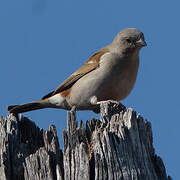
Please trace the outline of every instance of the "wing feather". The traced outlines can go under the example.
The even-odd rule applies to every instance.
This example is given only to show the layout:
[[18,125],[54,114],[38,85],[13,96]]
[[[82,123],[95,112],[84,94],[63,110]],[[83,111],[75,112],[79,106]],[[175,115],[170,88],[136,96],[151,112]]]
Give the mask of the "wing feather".
[[45,99],[54,95],[68,89],[72,87],[72,85],[82,77],[88,73],[92,71],[98,67],[99,66],[99,62],[102,55],[104,55],[107,51],[108,53],[108,49],[106,48],[104,48],[102,49],[96,53],[91,56],[86,62],[83,66],[82,66],[68,78],[56,89],[43,97],[42,99]]

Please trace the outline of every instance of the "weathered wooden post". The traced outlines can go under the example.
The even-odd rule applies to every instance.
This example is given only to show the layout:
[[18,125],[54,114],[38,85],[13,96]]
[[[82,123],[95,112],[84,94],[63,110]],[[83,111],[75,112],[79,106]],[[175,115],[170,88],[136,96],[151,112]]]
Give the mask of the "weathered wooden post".
[[31,121],[25,117],[19,122],[12,114],[6,119],[0,117],[0,180],[56,180],[82,180],[91,179],[102,180],[106,179],[113,180],[170,180],[171,178],[167,177],[165,168],[163,162],[160,157],[156,155],[152,143],[152,135],[151,124],[140,116],[137,116],[135,112],[131,109],[126,109],[119,105],[111,102],[106,102],[101,104],[101,109],[100,120],[94,119],[87,121],[85,126],[81,121],[80,126],[79,126],[74,112],[68,112],[67,123],[67,130],[63,131],[64,147],[64,152],[61,151],[59,147],[58,139],[55,127],[51,125],[49,130],[43,130],[39,128]]

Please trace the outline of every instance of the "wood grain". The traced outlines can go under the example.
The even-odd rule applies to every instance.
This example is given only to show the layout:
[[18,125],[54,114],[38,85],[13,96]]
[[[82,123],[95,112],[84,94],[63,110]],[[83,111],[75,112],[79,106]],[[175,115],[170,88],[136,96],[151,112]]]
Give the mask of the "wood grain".
[[49,130],[43,130],[36,126],[34,122],[24,117],[19,121],[11,114],[6,118],[0,117],[0,180],[72,180],[84,180],[88,179],[93,180],[102,180],[106,179],[113,180],[170,180],[172,177],[167,177],[165,167],[162,160],[155,152],[153,145],[152,131],[150,122],[146,121],[131,108],[127,109],[115,103],[109,102],[105,102],[101,104],[101,113],[100,120],[96,119],[92,119],[85,124],[81,121],[79,126],[74,112],[68,112],[67,121],[67,130],[63,131],[64,147],[64,152],[60,150],[57,133],[55,126],[50,126]]

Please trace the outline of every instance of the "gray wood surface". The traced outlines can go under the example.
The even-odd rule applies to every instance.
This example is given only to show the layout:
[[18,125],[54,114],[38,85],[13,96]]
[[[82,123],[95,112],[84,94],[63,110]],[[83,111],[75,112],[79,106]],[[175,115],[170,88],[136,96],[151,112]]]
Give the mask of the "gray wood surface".
[[11,114],[6,118],[0,117],[0,180],[75,180],[84,180],[88,179],[95,180],[120,180],[171,180],[169,176],[167,177],[165,168],[162,159],[156,155],[153,146],[153,142],[151,124],[138,115],[130,108],[126,110],[126,108],[120,105],[109,102],[103,102],[101,106],[100,120],[96,119],[92,119],[84,124],[81,121],[79,126],[74,112],[68,112],[67,117],[67,130],[63,131],[64,148],[64,152],[60,151],[58,138],[55,126],[51,125],[49,130],[43,130],[36,126],[35,123],[25,117],[23,117],[20,121]]

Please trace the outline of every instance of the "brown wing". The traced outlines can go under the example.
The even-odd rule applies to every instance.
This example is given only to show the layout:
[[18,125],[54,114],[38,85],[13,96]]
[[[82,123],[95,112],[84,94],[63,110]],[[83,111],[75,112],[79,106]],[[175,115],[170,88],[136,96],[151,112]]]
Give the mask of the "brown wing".
[[50,97],[58,93],[68,89],[71,88],[74,83],[86,74],[92,71],[98,67],[99,65],[100,58],[104,53],[108,52],[108,49],[106,48],[104,48],[102,49],[96,53],[91,56],[83,66],[82,66],[68,78],[54,91],[53,91],[46,95],[41,99],[44,99]]

